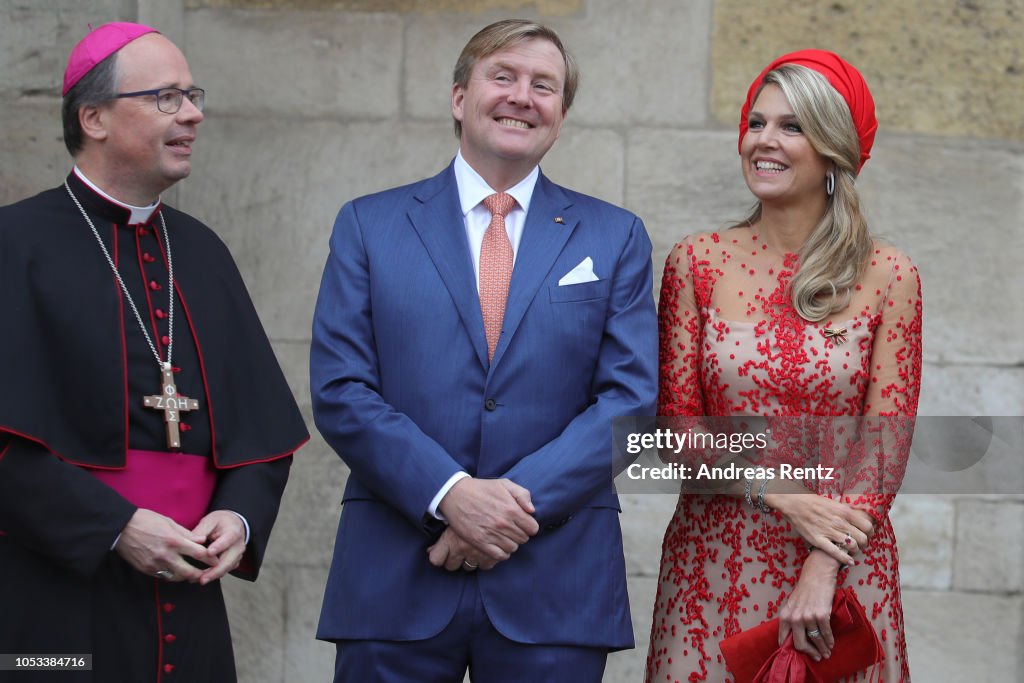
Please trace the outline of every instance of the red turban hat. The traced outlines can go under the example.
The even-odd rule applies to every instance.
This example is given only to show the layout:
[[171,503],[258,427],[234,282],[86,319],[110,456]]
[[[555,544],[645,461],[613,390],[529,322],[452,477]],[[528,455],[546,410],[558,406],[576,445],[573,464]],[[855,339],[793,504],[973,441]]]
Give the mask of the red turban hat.
[[748,129],[748,117],[751,107],[765,76],[771,71],[785,64],[794,64],[806,67],[822,75],[840,94],[848,105],[858,137],[860,146],[860,159],[858,167],[858,173],[869,157],[878,125],[875,113],[874,101],[865,80],[857,69],[834,53],[816,49],[806,49],[784,55],[771,62],[750,85],[745,102],[742,108],[739,126],[739,138],[741,142]]

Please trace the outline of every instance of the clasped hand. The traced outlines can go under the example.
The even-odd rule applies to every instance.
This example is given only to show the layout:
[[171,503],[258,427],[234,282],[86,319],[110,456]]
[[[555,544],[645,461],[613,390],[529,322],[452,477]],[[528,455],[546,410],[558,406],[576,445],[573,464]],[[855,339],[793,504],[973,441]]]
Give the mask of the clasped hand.
[[[186,581],[205,585],[222,577],[237,567],[245,551],[245,528],[240,518],[234,513],[224,510],[212,511],[202,518],[193,530],[189,530],[167,517],[151,510],[138,508],[122,532],[115,549],[121,557],[137,570],[152,577],[159,572],[169,572],[171,576],[164,580],[176,582]],[[206,568],[195,567],[187,561],[186,556],[206,566]]]
[[487,480],[466,477],[457,482],[443,498],[438,508],[449,524],[437,542],[428,549],[429,561],[435,566],[453,571],[463,568],[488,570],[507,559],[539,531],[539,525],[532,515],[535,511],[528,490],[507,479]]
[[817,548],[844,565],[856,564],[853,555],[863,550],[874,531],[873,520],[867,512],[830,498],[809,492],[797,493],[780,491],[770,505],[779,511],[806,542]]

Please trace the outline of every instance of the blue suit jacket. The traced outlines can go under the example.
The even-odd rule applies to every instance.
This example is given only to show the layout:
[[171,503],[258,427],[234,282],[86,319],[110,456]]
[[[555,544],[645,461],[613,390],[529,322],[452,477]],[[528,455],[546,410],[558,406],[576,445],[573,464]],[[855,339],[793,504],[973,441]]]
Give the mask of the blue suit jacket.
[[[652,291],[651,244],[641,221],[628,211],[557,186],[541,175],[534,191],[514,267],[502,333],[492,363],[488,363],[482,314],[452,166],[431,179],[354,200],[343,207],[335,223],[315,314],[311,354],[311,387],[316,427],[351,469],[317,636],[322,639],[423,639],[437,634],[450,622],[468,574],[431,567],[428,505],[443,484],[459,469],[481,478],[507,477],[530,490],[542,531],[491,572],[477,572],[482,598],[493,625],[507,637],[518,642],[626,648],[633,645],[616,496],[612,484],[611,420],[618,415],[653,415],[657,386],[657,331]],[[558,280],[589,255],[599,281],[559,287]]]

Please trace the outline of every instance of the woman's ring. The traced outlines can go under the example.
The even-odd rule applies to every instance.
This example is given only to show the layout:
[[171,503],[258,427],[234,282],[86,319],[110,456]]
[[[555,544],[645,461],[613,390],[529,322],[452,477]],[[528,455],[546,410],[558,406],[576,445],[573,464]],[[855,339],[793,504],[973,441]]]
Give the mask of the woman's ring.
[[812,638],[820,638],[821,636],[821,632],[818,628],[813,630],[809,631],[806,632],[807,637]]
[[478,565],[472,563],[467,560],[463,560],[463,565],[466,570],[470,570],[470,571],[478,569]]
[[174,578],[174,574],[170,571],[166,570],[160,570],[155,573],[155,577],[162,580],[170,580]]

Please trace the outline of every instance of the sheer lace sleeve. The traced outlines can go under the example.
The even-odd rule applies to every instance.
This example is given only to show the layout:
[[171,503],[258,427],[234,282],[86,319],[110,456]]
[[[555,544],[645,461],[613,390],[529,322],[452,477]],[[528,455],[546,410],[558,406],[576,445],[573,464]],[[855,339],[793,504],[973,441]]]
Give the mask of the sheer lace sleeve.
[[873,339],[869,368],[870,376],[862,413],[864,419],[860,431],[859,447],[854,450],[855,466],[848,476],[844,490],[844,500],[868,512],[879,520],[886,515],[901,484],[909,456],[920,390],[922,351],[922,303],[920,278],[916,268],[907,257],[892,248],[887,256],[893,263],[887,291],[881,302],[880,320]]
[[666,261],[659,301],[659,369],[658,426],[678,436],[694,438],[685,445],[661,450],[662,461],[679,463],[692,467],[722,465],[735,459],[738,454],[715,441],[716,434],[729,431],[728,419],[715,420],[714,415],[725,415],[721,407],[707,401],[702,378],[706,349],[703,311],[708,306],[715,279],[722,271],[708,261],[712,246],[720,242],[716,233],[689,235],[673,249]]
[[658,416],[700,416],[704,414],[704,404],[699,376],[700,359],[701,319],[691,269],[694,252],[692,237],[688,237],[675,246],[666,259],[659,299],[659,379]]

